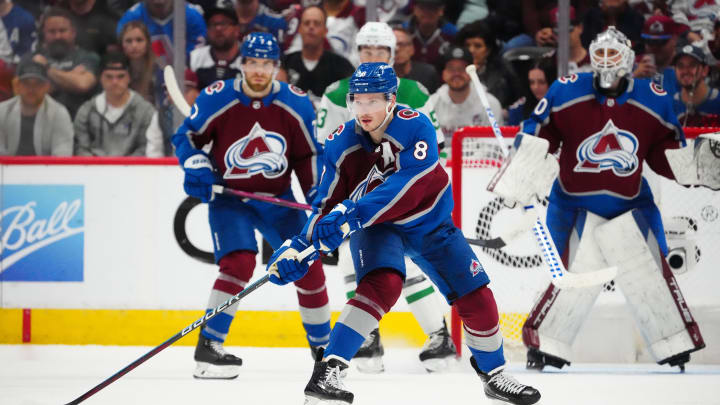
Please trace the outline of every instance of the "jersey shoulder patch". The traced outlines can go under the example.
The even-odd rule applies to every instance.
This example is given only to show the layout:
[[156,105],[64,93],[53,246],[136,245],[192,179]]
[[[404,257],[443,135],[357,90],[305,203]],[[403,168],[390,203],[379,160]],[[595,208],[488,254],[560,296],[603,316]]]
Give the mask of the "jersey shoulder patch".
[[416,118],[420,116],[420,113],[412,109],[400,109],[396,114],[398,118],[405,120],[410,120]]

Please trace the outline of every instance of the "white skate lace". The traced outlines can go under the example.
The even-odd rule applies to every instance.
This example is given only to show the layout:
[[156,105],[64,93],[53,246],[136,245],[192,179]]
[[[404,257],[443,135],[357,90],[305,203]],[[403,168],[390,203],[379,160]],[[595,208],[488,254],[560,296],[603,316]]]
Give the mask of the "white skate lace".
[[494,384],[497,388],[499,390],[513,394],[517,394],[521,392],[526,386],[520,383],[512,377],[501,372],[491,377],[488,384]]
[[227,353],[223,347],[223,343],[219,341],[212,340],[211,339],[210,344],[211,349],[215,352],[221,357],[225,356]]
[[326,371],[325,378],[325,382],[329,385],[333,386],[334,388],[346,391],[347,390],[342,381],[342,371],[340,366],[331,367],[329,365]]

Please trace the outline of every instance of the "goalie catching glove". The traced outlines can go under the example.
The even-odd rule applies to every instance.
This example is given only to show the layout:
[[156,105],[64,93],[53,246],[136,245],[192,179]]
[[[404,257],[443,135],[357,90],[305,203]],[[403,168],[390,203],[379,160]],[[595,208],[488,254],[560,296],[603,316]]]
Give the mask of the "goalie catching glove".
[[217,181],[211,161],[205,153],[199,152],[185,158],[182,163],[182,167],[185,173],[185,177],[183,186],[186,193],[201,200],[204,204],[213,199],[212,185]]
[[518,134],[515,139],[514,148],[488,185],[487,190],[492,192],[504,199],[504,204],[512,208],[518,203],[525,205],[533,204],[533,196],[541,200],[546,196],[559,170],[559,165],[554,156],[548,154],[549,142],[544,139],[528,135]]
[[720,189],[720,132],[700,135],[696,141],[688,140],[687,146],[679,149],[669,149],[665,151],[667,159],[677,182],[683,185],[689,186],[698,185],[707,187],[714,190]]
[[357,216],[357,211],[356,204],[350,200],[344,200],[343,202],[335,206],[328,214],[318,221],[313,230],[312,236],[313,244],[317,250],[327,254],[337,249],[345,238],[350,234],[362,228],[360,220]]
[[309,269],[309,263],[320,256],[317,251],[307,257],[301,261],[297,261],[297,256],[310,245],[302,236],[296,236],[291,239],[287,240],[273,253],[268,262],[267,270],[270,275],[269,280],[273,283],[279,285],[283,285],[302,279]]

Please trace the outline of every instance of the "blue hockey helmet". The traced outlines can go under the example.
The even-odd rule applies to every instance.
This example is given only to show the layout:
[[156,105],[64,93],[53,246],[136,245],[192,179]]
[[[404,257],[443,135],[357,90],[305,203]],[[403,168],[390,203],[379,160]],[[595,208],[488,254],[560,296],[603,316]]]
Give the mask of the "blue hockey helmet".
[[373,62],[369,63],[362,63],[356,70],[350,79],[349,84],[349,89],[348,94],[372,93],[395,94],[397,93],[398,80],[394,70],[391,66],[383,62]]
[[265,32],[253,32],[248,35],[242,44],[241,55],[243,58],[247,57],[279,60],[280,55],[280,51],[277,40],[275,38],[272,34]]

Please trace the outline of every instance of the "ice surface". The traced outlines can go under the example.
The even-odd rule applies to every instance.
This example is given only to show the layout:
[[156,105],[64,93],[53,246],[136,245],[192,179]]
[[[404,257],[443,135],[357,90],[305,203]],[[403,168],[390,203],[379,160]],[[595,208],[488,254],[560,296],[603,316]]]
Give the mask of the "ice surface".
[[[309,349],[231,347],[227,349],[243,358],[244,364],[239,378],[227,381],[193,380],[193,347],[181,346],[168,348],[85,401],[84,404],[125,405],[131,404],[302,405],[303,389],[311,373],[312,365]],[[511,364],[509,368],[520,382],[533,385],[541,390],[543,405],[705,405],[720,404],[717,387],[720,382],[720,366],[703,366],[690,363],[684,376],[671,367],[648,364],[621,365],[607,364],[574,364],[569,369],[556,372],[537,373],[525,371],[522,364]],[[81,395],[151,349],[145,347],[34,345],[0,345],[0,405],[19,405],[64,404]],[[352,370],[345,383],[355,394],[355,405],[390,405],[491,404],[483,395],[480,381],[471,369],[466,358],[443,373],[427,374],[417,359],[418,349],[391,348],[386,348],[385,374],[367,375]]]

